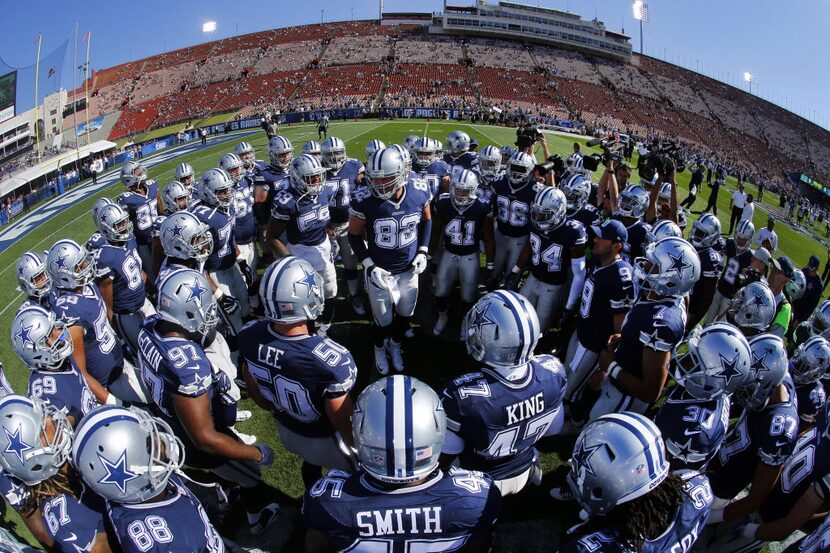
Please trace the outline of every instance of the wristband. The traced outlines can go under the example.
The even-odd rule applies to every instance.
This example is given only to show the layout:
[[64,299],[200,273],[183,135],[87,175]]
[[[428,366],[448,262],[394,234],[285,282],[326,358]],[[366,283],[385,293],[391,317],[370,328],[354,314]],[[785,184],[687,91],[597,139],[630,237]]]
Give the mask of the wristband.
[[214,291],[213,296],[216,301],[220,300],[222,296],[223,298],[224,293],[220,288],[218,288]]
[[117,397],[110,393],[109,393],[105,401],[105,405],[121,405],[122,402]]
[[362,260],[362,263],[364,267],[364,269],[368,269],[375,265],[371,257],[367,257]]
[[742,530],[742,536],[747,539],[756,540],[756,532],[760,525],[755,523],[748,523]]
[[419,252],[417,253],[424,253],[425,255],[429,253],[428,252],[429,248],[426,246],[420,246],[417,251]]
[[608,376],[616,380],[623,369],[621,365],[620,365],[614,360],[610,365],[607,371]]
[[[486,265],[486,269],[492,271],[494,268],[494,262],[487,262]],[[830,260],[830,257],[829,258]]]
[[514,265],[514,266],[511,271],[511,273],[516,274],[522,273],[521,272],[521,270],[518,265]]

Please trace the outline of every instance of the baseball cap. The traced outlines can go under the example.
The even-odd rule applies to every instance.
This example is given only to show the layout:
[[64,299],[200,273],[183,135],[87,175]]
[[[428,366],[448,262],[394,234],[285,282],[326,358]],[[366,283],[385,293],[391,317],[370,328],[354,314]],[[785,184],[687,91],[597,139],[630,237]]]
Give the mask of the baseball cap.
[[795,267],[791,260],[784,254],[773,261],[772,266],[776,269],[784,274],[788,278],[793,278],[795,274]]
[[810,259],[809,257],[808,265],[807,265],[809,269],[818,269],[820,265],[820,261],[817,255],[811,255]]
[[627,242],[628,234],[626,228],[620,221],[613,219],[605,220],[601,225],[592,225],[593,232],[599,237],[606,240],[610,240],[615,243],[623,243]]
[[758,247],[753,253],[753,257],[763,262],[768,267],[773,265],[773,261],[772,257],[770,253],[767,249],[763,247]]

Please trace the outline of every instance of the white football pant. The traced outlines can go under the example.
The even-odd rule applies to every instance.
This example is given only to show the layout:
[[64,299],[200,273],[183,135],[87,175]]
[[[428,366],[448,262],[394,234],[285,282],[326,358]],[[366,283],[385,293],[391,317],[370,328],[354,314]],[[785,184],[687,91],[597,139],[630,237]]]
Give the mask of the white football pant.
[[535,308],[539,321],[541,333],[544,333],[548,328],[552,314],[558,306],[562,285],[546,284],[537,279],[531,273],[520,290],[520,294],[526,298]]
[[435,296],[448,298],[456,281],[460,282],[461,296],[463,301],[467,303],[474,303],[477,291],[480,265],[478,252],[464,256],[456,255],[445,251],[438,266],[437,277],[435,287]]

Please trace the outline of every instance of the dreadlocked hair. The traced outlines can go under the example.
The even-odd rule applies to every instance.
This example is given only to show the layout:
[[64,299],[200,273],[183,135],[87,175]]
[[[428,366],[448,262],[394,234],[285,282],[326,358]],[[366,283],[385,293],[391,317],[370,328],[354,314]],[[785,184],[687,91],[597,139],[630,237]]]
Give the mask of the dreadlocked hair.
[[686,495],[684,488],[684,480],[676,474],[670,473],[655,489],[640,497],[617,506],[605,516],[593,518],[581,528],[587,534],[611,528],[616,531],[616,537],[620,543],[633,551],[642,551],[644,542],[658,537],[664,532],[680,507]]
[[50,478],[39,483],[31,487],[29,496],[26,501],[25,510],[34,510],[38,508],[42,502],[50,499],[56,496],[66,494],[76,499],[80,498],[83,489],[82,484],[77,472],[72,468],[67,466],[65,470],[60,471]]

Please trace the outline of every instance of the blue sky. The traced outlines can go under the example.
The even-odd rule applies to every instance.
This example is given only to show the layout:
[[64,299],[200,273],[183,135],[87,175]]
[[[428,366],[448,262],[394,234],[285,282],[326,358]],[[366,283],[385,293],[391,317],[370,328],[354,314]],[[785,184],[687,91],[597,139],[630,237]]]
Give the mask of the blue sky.
[[[830,78],[826,49],[820,41],[830,24],[830,7],[825,0],[803,0],[796,2],[761,0],[649,0],[650,21],[644,25],[645,52],[745,88],[743,73],[749,70],[758,80],[752,91],[830,128],[830,107],[825,100]],[[219,22],[213,39],[273,28],[315,22],[324,21],[377,18],[378,3],[359,0],[305,0],[301,3],[278,0],[179,0],[106,3],[99,0],[68,3],[55,0],[39,0],[36,5],[8,0],[3,4],[6,24],[0,37],[0,56],[9,65],[17,67],[33,64],[35,57],[34,37],[43,34],[43,53],[51,51],[72,35],[77,20],[81,33],[92,30],[91,66],[98,69],[204,41],[201,26],[207,19]],[[623,28],[639,50],[639,27],[632,17],[630,0],[551,0],[527,3],[571,11],[589,19],[596,16],[615,32]],[[444,2],[385,0],[385,11],[440,11]],[[72,88],[72,47],[70,43],[62,76],[63,87]],[[473,0],[450,2],[469,5]]]

